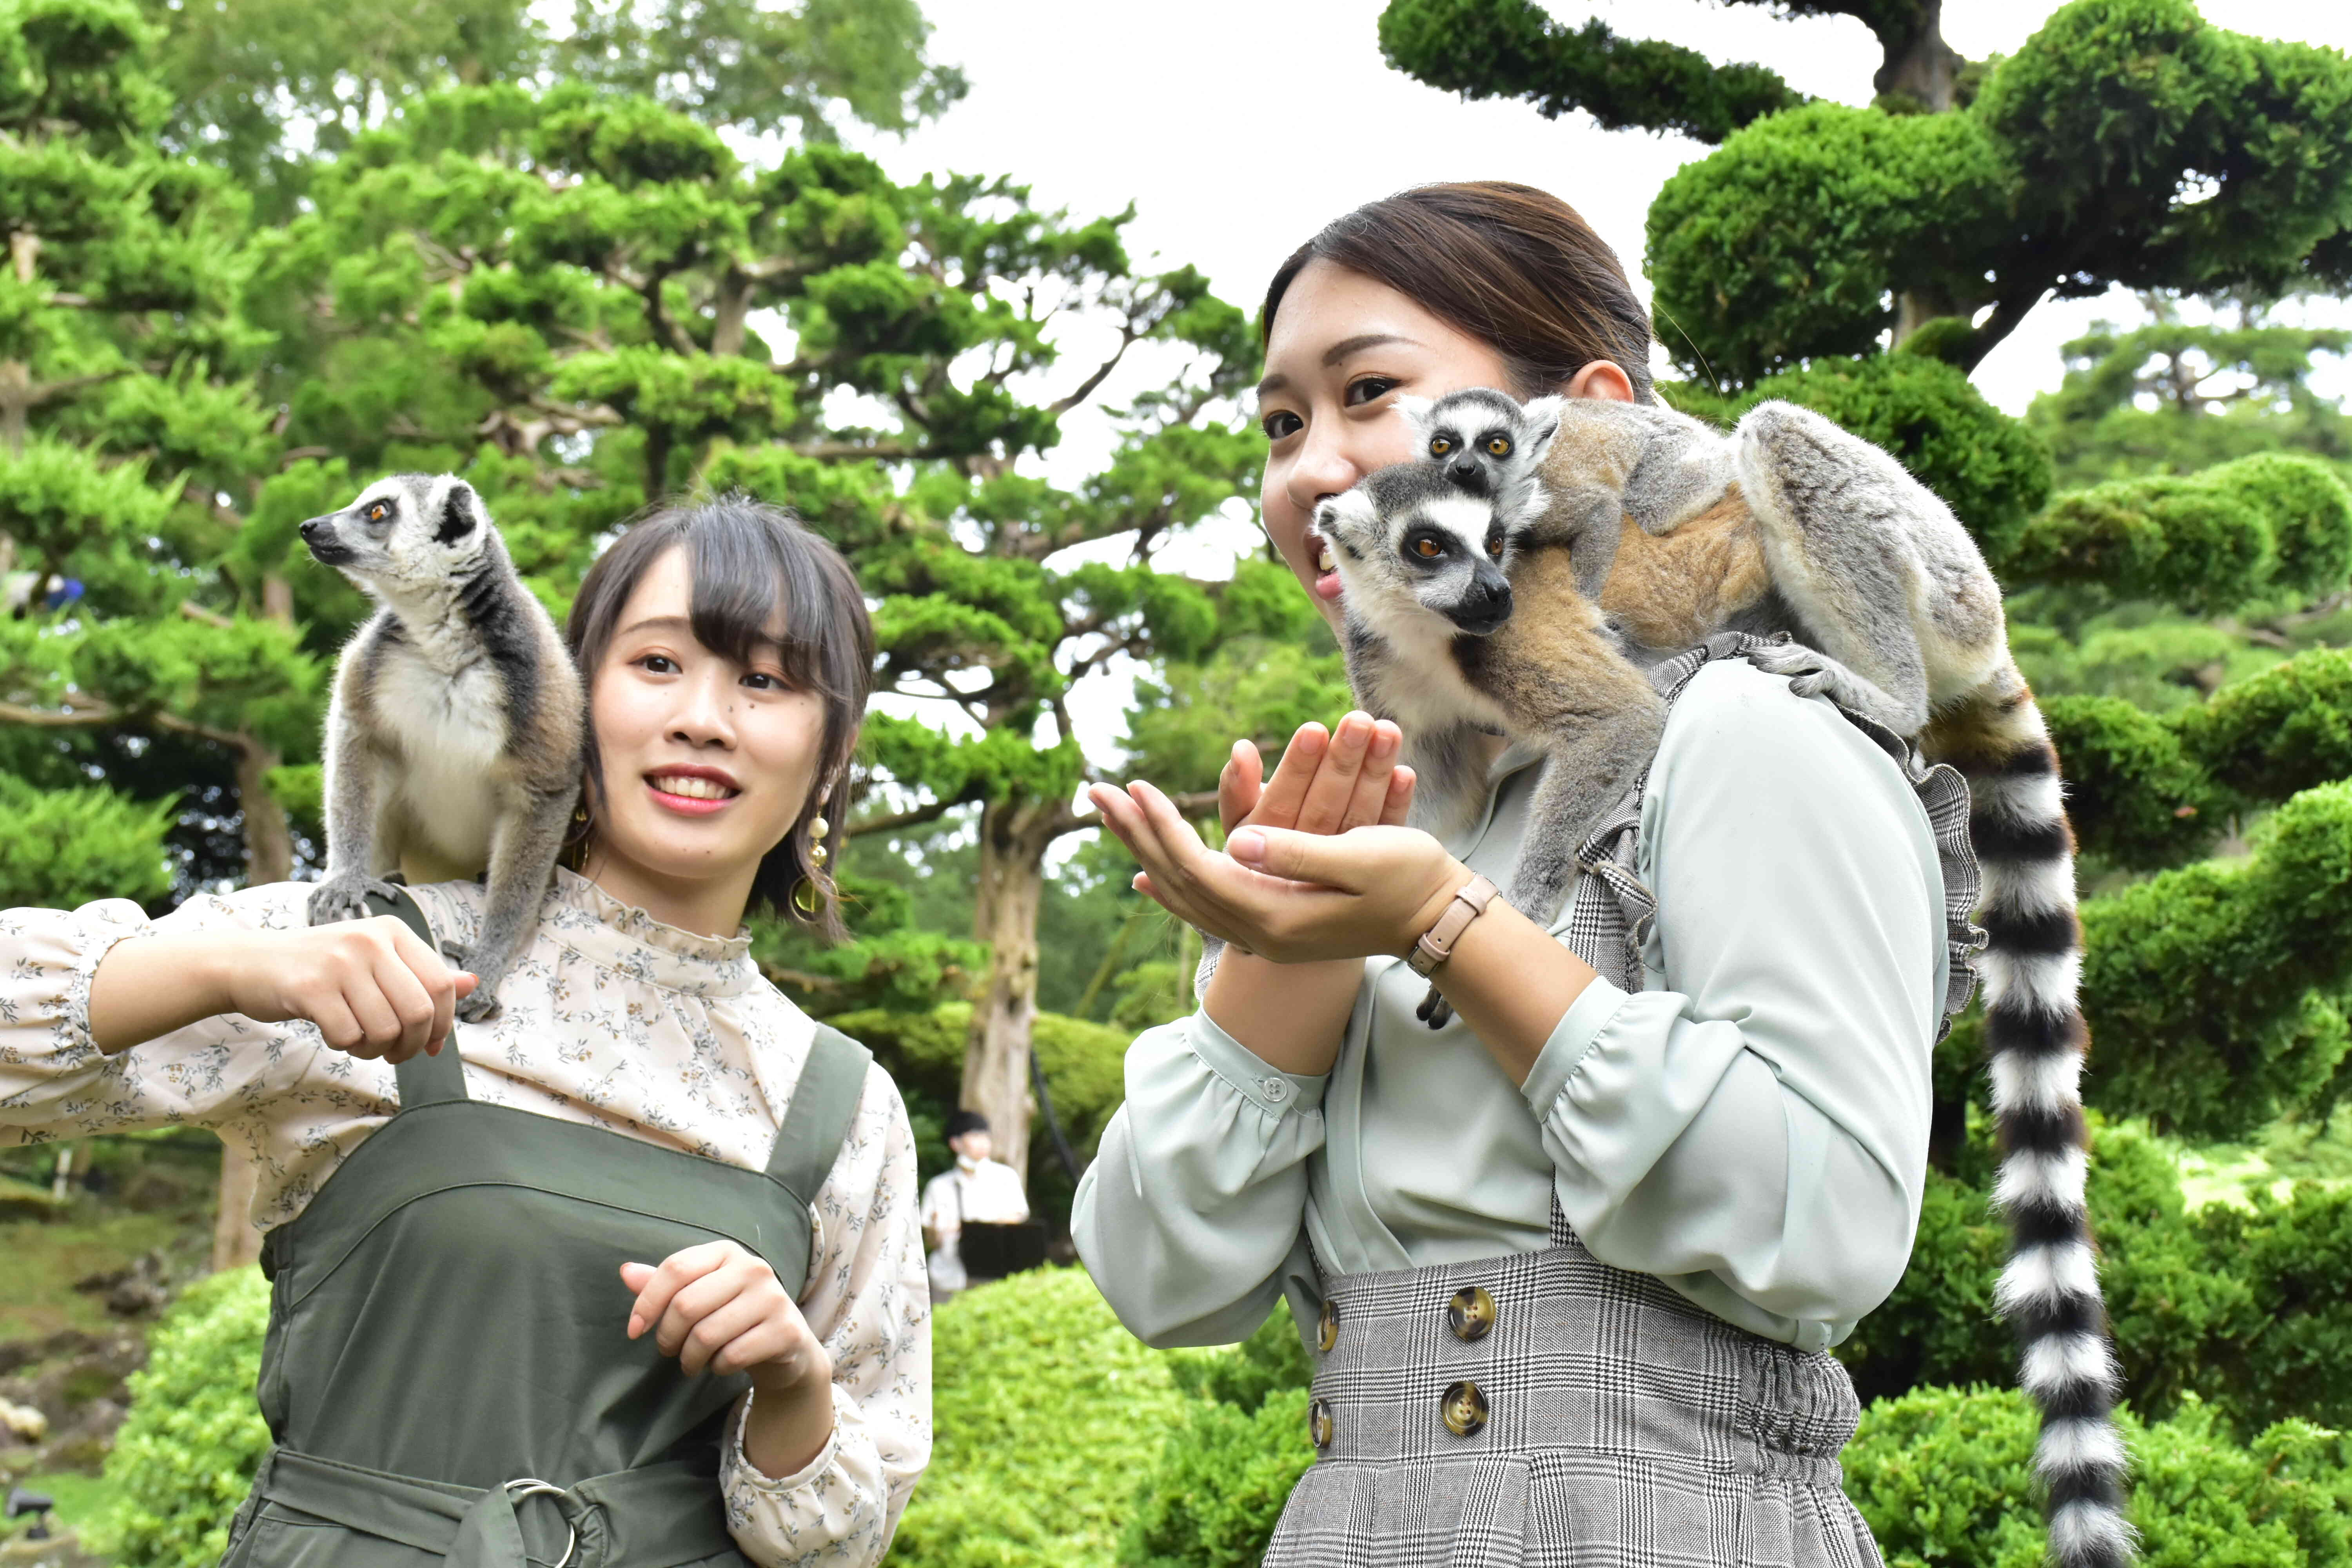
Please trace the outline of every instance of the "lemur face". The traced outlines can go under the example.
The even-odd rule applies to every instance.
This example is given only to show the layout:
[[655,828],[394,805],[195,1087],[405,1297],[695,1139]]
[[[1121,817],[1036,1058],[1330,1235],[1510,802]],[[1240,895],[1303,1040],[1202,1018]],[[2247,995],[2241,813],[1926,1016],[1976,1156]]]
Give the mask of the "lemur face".
[[1314,530],[1328,547],[1341,580],[1341,604],[1349,616],[1378,628],[1401,617],[1434,616],[1451,630],[1483,637],[1502,625],[1512,612],[1511,590],[1506,572],[1510,548],[1508,534],[1492,500],[1461,490],[1434,465],[1413,462],[1377,471],[1350,490],[1320,503]]
[[1454,486],[1475,495],[1495,498],[1510,495],[1534,473],[1559,426],[1562,398],[1549,395],[1523,405],[1501,392],[1474,387],[1432,401],[1401,396],[1396,405],[1416,427],[1423,457],[1440,466]]
[[400,474],[368,486],[346,509],[304,521],[299,531],[316,560],[338,569],[364,589],[385,590],[446,581],[480,555],[488,524],[487,513],[472,487],[456,477]]

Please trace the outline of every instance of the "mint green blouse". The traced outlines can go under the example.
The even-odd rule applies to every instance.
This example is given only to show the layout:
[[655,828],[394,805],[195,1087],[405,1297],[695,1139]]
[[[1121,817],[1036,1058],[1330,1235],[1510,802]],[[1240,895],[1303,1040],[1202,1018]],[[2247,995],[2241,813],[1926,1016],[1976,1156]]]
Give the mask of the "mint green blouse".
[[[1641,814],[1638,869],[1659,906],[1635,994],[1597,978],[1563,1014],[1523,1086],[1514,1083],[1458,1017],[1435,1033],[1413,1016],[1426,984],[1399,959],[1370,958],[1333,1069],[1318,1077],[1276,1071],[1201,1012],[1142,1033],[1126,1057],[1126,1102],[1108,1125],[1075,1199],[1072,1237],[1102,1293],[1129,1330],[1152,1345],[1224,1343],[1248,1336],[1286,1293],[1306,1322],[1315,1310],[1314,1260],[1330,1274],[1401,1269],[1545,1247],[1554,1194],[1582,1243],[1604,1263],[1648,1273],[1729,1322],[1809,1352],[1838,1343],[1903,1275],[1922,1205],[1930,1110],[1930,1059],[1948,971],[1940,866],[1926,813],[1894,762],[1833,709],[1738,659],[1704,666],[1671,710]],[[1516,747],[1495,764],[1485,817],[1449,849],[1507,888],[1539,759]]]

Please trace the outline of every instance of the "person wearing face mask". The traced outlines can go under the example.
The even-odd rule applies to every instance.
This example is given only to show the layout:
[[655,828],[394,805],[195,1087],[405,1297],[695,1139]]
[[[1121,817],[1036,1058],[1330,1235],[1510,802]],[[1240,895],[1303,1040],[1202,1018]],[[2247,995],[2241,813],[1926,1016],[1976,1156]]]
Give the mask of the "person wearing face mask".
[[[1540,759],[1494,736],[1483,758],[1487,796],[1472,825],[1448,842],[1405,825],[1414,785],[1395,724],[1360,712],[1297,731],[1271,778],[1248,742],[1236,742],[1218,792],[1226,850],[1213,853],[1151,784],[1092,787],[1091,799],[1141,867],[1136,886],[1223,946],[1192,1016],[1145,1032],[1127,1055],[1127,1092],[1074,1199],[1072,1239],[1107,1300],[1131,1331],[1159,1347],[1238,1342],[1286,1300],[1317,1365],[1307,1434],[1317,1448],[1265,1555],[1268,1567],[1454,1563],[1875,1564],[1876,1546],[1842,1487],[1836,1455],[1855,1428],[1855,1392],[1829,1351],[1903,1276],[1925,1189],[1932,1057],[1950,975],[1943,852],[1901,767],[1830,704],[1727,657],[1702,663],[1676,698],[1647,779],[1632,879],[1654,899],[1654,917],[1626,925],[1578,918],[1619,884],[1591,874],[1549,923],[1481,890],[1509,880]],[[1470,388],[1648,401],[1649,321],[1613,255],[1564,202],[1521,185],[1423,186],[1335,220],[1279,268],[1263,307],[1264,525],[1303,591],[1339,631],[1341,583],[1308,533],[1318,502],[1420,452],[1395,400]],[[1433,980],[1454,1011],[1434,1032],[1415,1015]]]
[[736,498],[656,511],[610,545],[581,584],[565,635],[587,688],[591,747],[570,842],[488,1023],[453,1018],[473,982],[440,956],[474,935],[486,893],[472,880],[412,887],[379,917],[310,928],[305,881],[197,896],[152,921],[129,900],[0,911],[0,1142],[24,1142],[186,1122],[214,1128],[263,1173],[252,1209],[274,1295],[258,1394],[275,1444],[229,1533],[233,1568],[415,1568],[448,1561],[477,1568],[718,1568],[880,1561],[929,1451],[929,1348],[912,1130],[895,1084],[861,1047],[806,1016],[760,973],[743,917],[766,909],[820,939],[842,934],[829,874],[876,648],[862,595],[841,555],[785,513]]
[[966,1225],[1009,1225],[1027,1221],[1030,1213],[1018,1173],[991,1158],[993,1143],[988,1121],[978,1112],[960,1110],[948,1120],[946,1140],[956,1159],[953,1167],[929,1181],[923,1194],[921,1215],[926,1243],[931,1249],[928,1264],[934,1301],[942,1301],[970,1283],[960,1244]]

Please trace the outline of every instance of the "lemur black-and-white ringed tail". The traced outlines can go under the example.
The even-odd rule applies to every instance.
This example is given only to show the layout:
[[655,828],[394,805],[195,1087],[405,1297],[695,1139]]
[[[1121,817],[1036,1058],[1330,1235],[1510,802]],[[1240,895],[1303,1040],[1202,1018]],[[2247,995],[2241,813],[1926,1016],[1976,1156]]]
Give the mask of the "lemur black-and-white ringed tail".
[[1989,936],[1979,961],[1992,1106],[2004,1152],[1994,1198],[2012,1225],[2012,1248],[1996,1295],[2021,1343],[2021,1381],[2042,1413],[2036,1467],[2047,1486],[2050,1550],[2062,1568],[2110,1568],[2132,1559],[2135,1537],[2122,1512],[2127,1458],[2111,1411],[2121,1383],[2104,1309],[2085,1198],[2087,1138],[2078,1085],[2088,1037],[2078,998],[2082,940],[2059,762],[2039,710],[2008,648],[2000,591],[1975,542],[1946,506],[1887,454],[1809,411],[1778,401],[1756,406],[1728,436],[1665,408],[1580,398],[1566,403],[1541,464],[1542,510],[1526,524],[1530,542],[1567,544],[1579,581],[1637,658],[1666,657],[1720,631],[1787,632],[1801,646],[1762,656],[1790,672],[1830,663],[1790,682],[1801,694],[1822,692],[1916,741],[1927,759],[1956,766],[1971,787],[1970,837],[1984,876],[1977,918]]
[[339,661],[326,724],[324,793],[329,865],[308,909],[311,924],[366,917],[365,892],[390,892],[379,879],[397,868],[422,880],[488,874],[483,918],[475,942],[451,952],[479,982],[457,1008],[458,1017],[476,1023],[495,1014],[497,989],[536,919],[582,785],[585,721],[583,686],[551,616],[523,584],[477,492],[457,477],[397,474],[368,487],[344,510],[303,522],[299,531],[316,559],[341,571],[380,605],[346,645]]

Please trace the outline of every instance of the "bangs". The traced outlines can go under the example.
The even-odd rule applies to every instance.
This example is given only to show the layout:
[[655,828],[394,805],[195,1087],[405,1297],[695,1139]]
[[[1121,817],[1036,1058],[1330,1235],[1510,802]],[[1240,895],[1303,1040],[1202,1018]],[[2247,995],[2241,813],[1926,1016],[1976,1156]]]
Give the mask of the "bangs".
[[[805,537],[773,528],[752,508],[730,498],[702,507],[682,529],[690,578],[689,621],[694,637],[705,647],[740,666],[748,667],[764,653],[773,652],[793,685],[834,699],[845,694],[837,659],[828,659],[824,630],[838,615],[822,571],[803,545]],[[780,622],[783,635],[777,640],[770,630]]]

